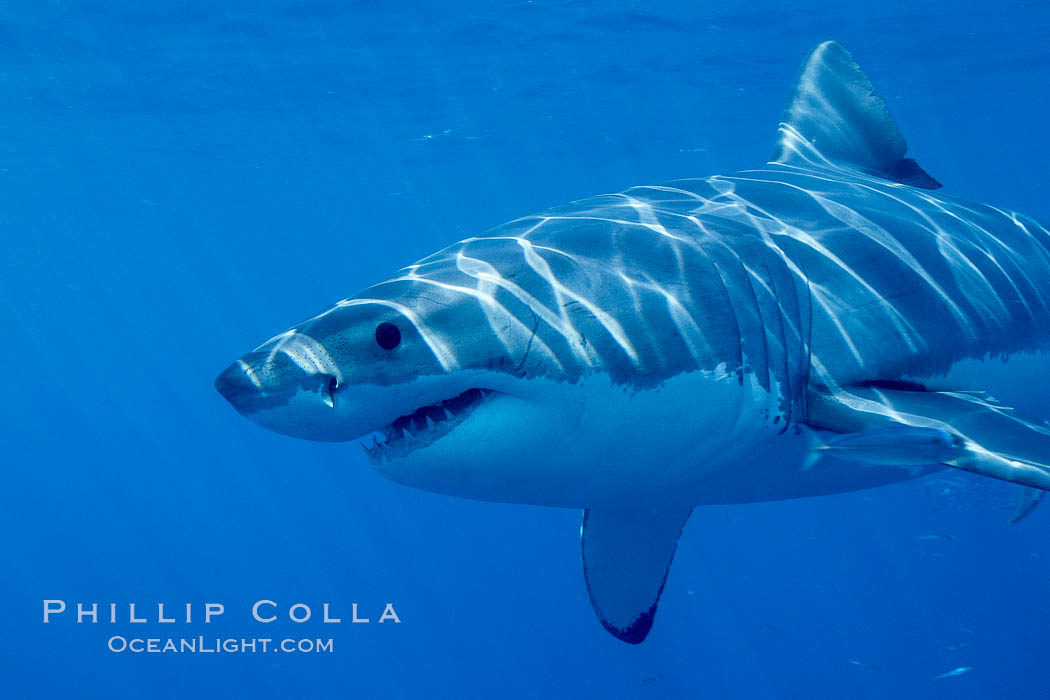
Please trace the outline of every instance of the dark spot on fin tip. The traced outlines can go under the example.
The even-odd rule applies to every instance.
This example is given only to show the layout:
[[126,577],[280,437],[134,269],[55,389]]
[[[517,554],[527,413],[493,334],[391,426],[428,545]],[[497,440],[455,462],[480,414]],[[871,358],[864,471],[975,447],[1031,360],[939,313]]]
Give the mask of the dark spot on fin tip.
[[655,603],[650,609],[642,614],[630,625],[626,628],[622,629],[611,624],[604,619],[600,618],[601,623],[606,630],[618,639],[629,644],[636,645],[641,644],[647,637],[652,627],[654,620],[657,606]]

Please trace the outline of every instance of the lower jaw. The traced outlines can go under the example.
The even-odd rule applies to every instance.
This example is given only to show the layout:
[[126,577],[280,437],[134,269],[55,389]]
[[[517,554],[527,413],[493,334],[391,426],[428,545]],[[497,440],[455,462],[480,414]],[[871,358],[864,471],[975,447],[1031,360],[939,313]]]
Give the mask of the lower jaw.
[[[459,396],[472,392],[480,392],[477,400],[464,407],[457,413],[445,412],[445,420],[434,420],[428,417],[423,428],[411,421],[394,428],[403,418],[381,430],[389,439],[385,442],[380,442],[374,436],[372,447],[363,445],[373,466],[379,466],[408,456],[439,441],[455,430],[493,393],[488,390],[471,389]],[[391,441],[388,436],[396,431],[398,436]]]
[[392,441],[379,442],[373,435],[373,443],[371,447],[362,444],[369,459],[373,466],[379,466],[408,456],[437,442],[456,429],[461,420],[454,423],[436,422],[415,433],[405,431]]
[[378,467],[404,458],[416,452],[433,444],[443,435],[431,440],[418,442],[414,444],[407,443],[402,439],[392,443],[379,443],[372,448],[366,448],[369,460],[373,466]]

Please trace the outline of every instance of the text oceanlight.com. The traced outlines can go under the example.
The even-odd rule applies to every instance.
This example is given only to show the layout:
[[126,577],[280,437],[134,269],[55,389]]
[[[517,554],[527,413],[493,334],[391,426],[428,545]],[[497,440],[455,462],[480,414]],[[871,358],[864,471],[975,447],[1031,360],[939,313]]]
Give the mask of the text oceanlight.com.
[[120,653],[128,652],[133,653],[260,653],[273,652],[296,653],[331,653],[335,650],[333,638],[319,639],[287,639],[275,640],[271,638],[208,638],[201,636],[190,638],[128,638],[118,635],[109,638],[107,646],[111,652]]

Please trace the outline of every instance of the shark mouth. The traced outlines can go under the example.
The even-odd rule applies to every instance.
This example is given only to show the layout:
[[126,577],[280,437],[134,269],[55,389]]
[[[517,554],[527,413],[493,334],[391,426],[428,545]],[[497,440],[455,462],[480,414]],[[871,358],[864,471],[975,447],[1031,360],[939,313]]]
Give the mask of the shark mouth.
[[492,391],[474,388],[466,391],[453,398],[421,407],[410,414],[400,416],[389,425],[375,432],[383,436],[382,442],[374,433],[371,446],[361,443],[371,463],[375,466],[403,457],[420,448],[430,445],[453,430],[467,418]]

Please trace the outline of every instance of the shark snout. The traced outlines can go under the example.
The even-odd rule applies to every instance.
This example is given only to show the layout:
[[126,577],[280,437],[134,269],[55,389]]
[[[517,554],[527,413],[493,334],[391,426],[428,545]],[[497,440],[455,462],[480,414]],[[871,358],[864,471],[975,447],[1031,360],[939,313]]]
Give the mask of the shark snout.
[[239,406],[245,406],[254,400],[261,389],[259,383],[251,377],[249,367],[239,360],[225,369],[216,379],[214,383],[216,390],[232,405],[239,410]]
[[338,380],[334,375],[308,367],[304,367],[291,356],[279,351],[249,353],[228,366],[215,380],[215,388],[239,413],[266,428],[297,437],[320,440],[341,439],[329,434],[333,421]]

